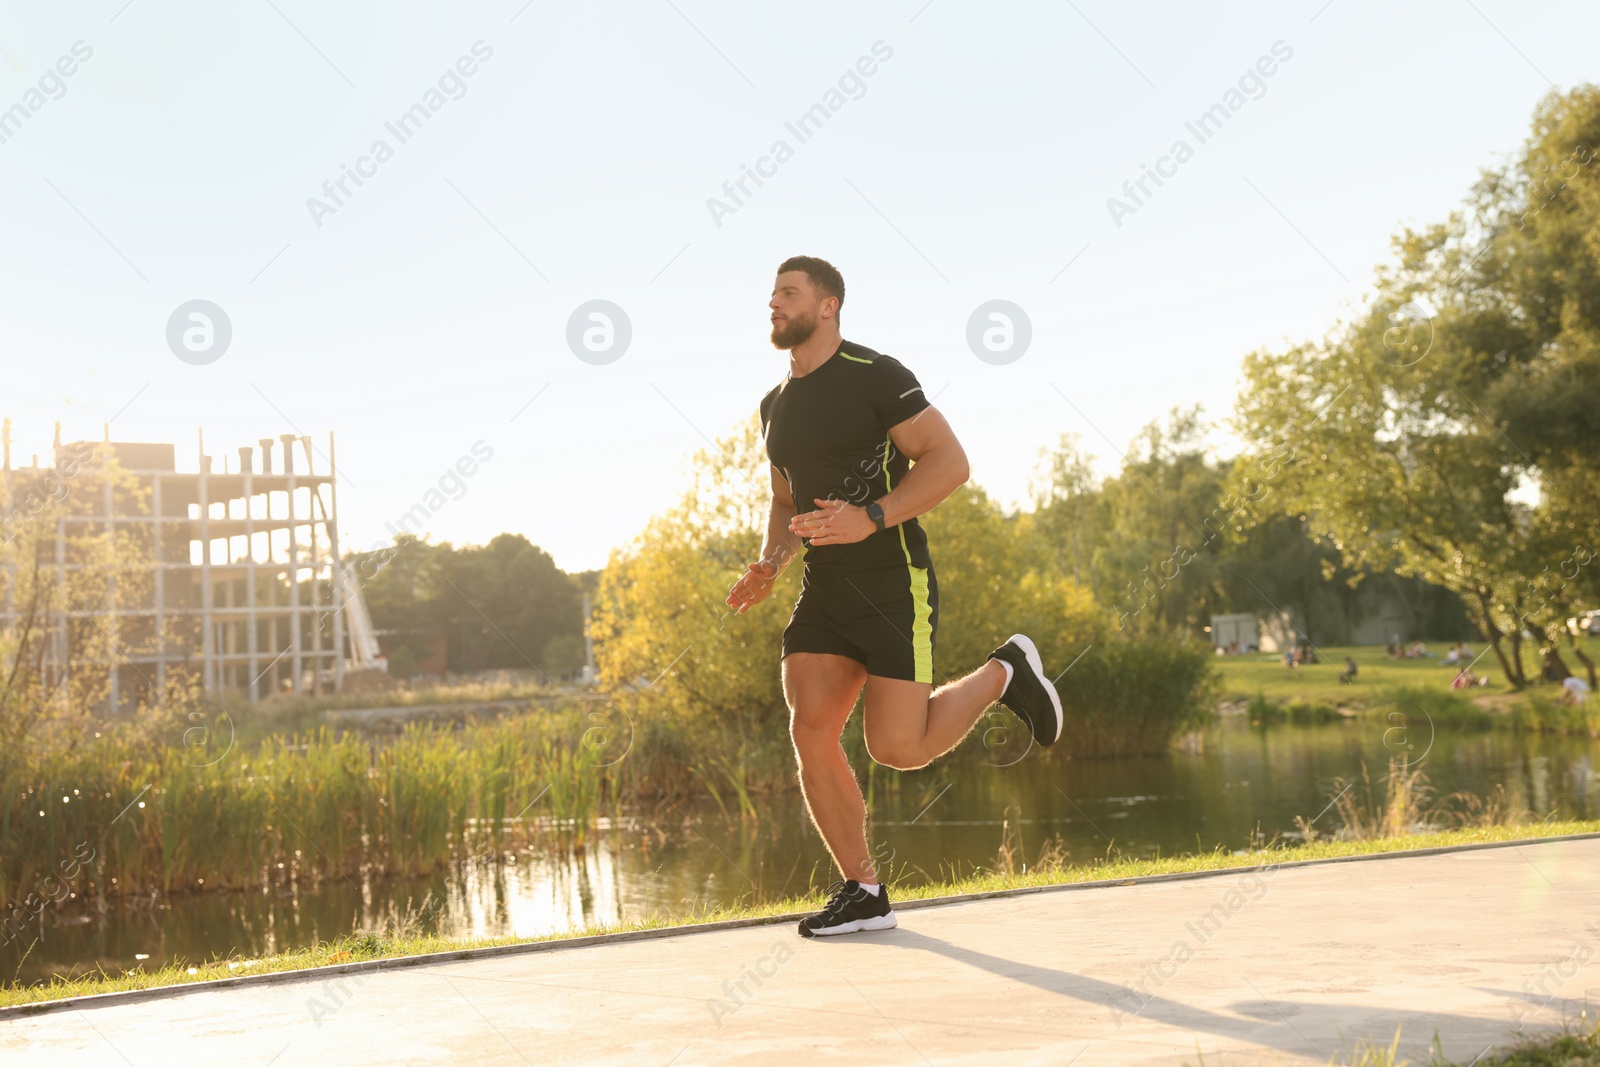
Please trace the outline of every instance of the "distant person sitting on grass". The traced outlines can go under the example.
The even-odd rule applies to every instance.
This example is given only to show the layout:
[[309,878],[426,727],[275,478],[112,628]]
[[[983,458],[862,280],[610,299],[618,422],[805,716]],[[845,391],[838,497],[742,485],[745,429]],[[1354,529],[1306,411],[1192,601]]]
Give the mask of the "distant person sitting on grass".
[[1586,681],[1574,675],[1570,675],[1562,681],[1563,691],[1561,702],[1580,707],[1586,706],[1590,691],[1590,686]]
[[1352,684],[1356,678],[1358,673],[1358,666],[1352,657],[1347,656],[1344,669],[1338,675],[1340,682],[1346,684]]
[[1283,658],[1286,669],[1292,670],[1297,664],[1297,658],[1295,652],[1289,649],[1285,649],[1283,653]]

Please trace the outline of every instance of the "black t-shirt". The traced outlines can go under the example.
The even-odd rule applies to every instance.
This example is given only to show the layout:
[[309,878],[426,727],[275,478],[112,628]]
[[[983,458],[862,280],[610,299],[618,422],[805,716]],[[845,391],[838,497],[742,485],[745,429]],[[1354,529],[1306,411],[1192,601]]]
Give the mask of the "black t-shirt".
[[[788,481],[798,513],[817,510],[816,500],[843,500],[862,507],[900,485],[910,467],[910,460],[893,446],[888,430],[930,406],[915,376],[895,359],[846,340],[838,352],[800,379],[788,376],[761,399],[760,414],[769,459]],[[851,544],[807,546],[806,565],[883,566],[929,567],[925,536],[915,518]]]

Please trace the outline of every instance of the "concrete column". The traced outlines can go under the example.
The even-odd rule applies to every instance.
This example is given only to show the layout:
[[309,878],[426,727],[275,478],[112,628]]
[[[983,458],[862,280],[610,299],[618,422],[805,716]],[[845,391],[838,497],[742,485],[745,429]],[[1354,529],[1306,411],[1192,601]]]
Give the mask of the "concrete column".
[[165,569],[163,530],[165,523],[161,473],[153,474],[152,503],[154,518],[152,541],[152,551],[155,562],[153,578],[153,598],[155,634],[157,649],[157,701],[164,701],[165,694],[167,662],[165,643]]
[[279,435],[282,443],[282,467],[287,480],[290,577],[289,585],[291,610],[290,617],[291,664],[294,678],[294,692],[298,695],[303,694],[303,660],[299,562],[296,507],[297,481],[295,474],[292,448],[294,434]]
[[342,566],[337,525],[337,479],[334,434],[329,430],[329,467],[330,507],[327,520],[333,571],[333,599],[334,603],[333,638],[335,673],[335,693],[342,689],[346,659],[344,647],[345,642],[343,601],[338,572]]
[[239,448],[245,507],[245,527],[247,544],[246,563],[246,586],[247,634],[246,643],[249,676],[248,697],[252,704],[260,699],[259,686],[260,669],[258,659],[259,648],[257,606],[258,600],[258,588],[253,536],[253,479],[254,467],[249,446]]
[[208,693],[217,693],[217,685],[212,610],[211,548],[208,482],[211,464],[210,458],[204,454],[203,435],[200,431],[199,473],[197,481],[197,490],[199,514],[199,535],[202,547],[200,568],[201,582],[203,688]]

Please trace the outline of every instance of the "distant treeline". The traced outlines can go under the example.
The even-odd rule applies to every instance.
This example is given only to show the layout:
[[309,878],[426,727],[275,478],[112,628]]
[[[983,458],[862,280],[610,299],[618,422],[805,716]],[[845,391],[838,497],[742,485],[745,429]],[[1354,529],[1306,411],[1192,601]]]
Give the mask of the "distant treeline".
[[[363,583],[364,597],[389,659],[389,674],[399,678],[412,677],[430,665],[442,639],[446,669],[460,675],[486,669],[537,670],[553,680],[579,670],[585,661],[581,596],[593,586],[595,572],[571,574],[559,570],[551,556],[520,534],[502,533],[483,546],[456,547],[449,543],[431,544],[410,534],[400,534],[393,547],[354,558],[357,574],[372,574]],[[362,566],[372,556],[374,566]]]

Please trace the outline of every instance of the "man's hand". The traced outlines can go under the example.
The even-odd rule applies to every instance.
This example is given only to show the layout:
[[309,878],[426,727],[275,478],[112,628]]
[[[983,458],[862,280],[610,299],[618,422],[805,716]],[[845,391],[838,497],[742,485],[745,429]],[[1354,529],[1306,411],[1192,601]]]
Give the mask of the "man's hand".
[[764,600],[770,593],[780,569],[777,563],[767,560],[759,560],[748,565],[747,572],[738,579],[731,588],[725,602],[740,614]]
[[808,540],[811,545],[846,544],[862,541],[876,531],[876,526],[866,513],[865,508],[842,501],[828,501],[816,499],[819,510],[796,515],[790,522],[789,528],[792,533]]

